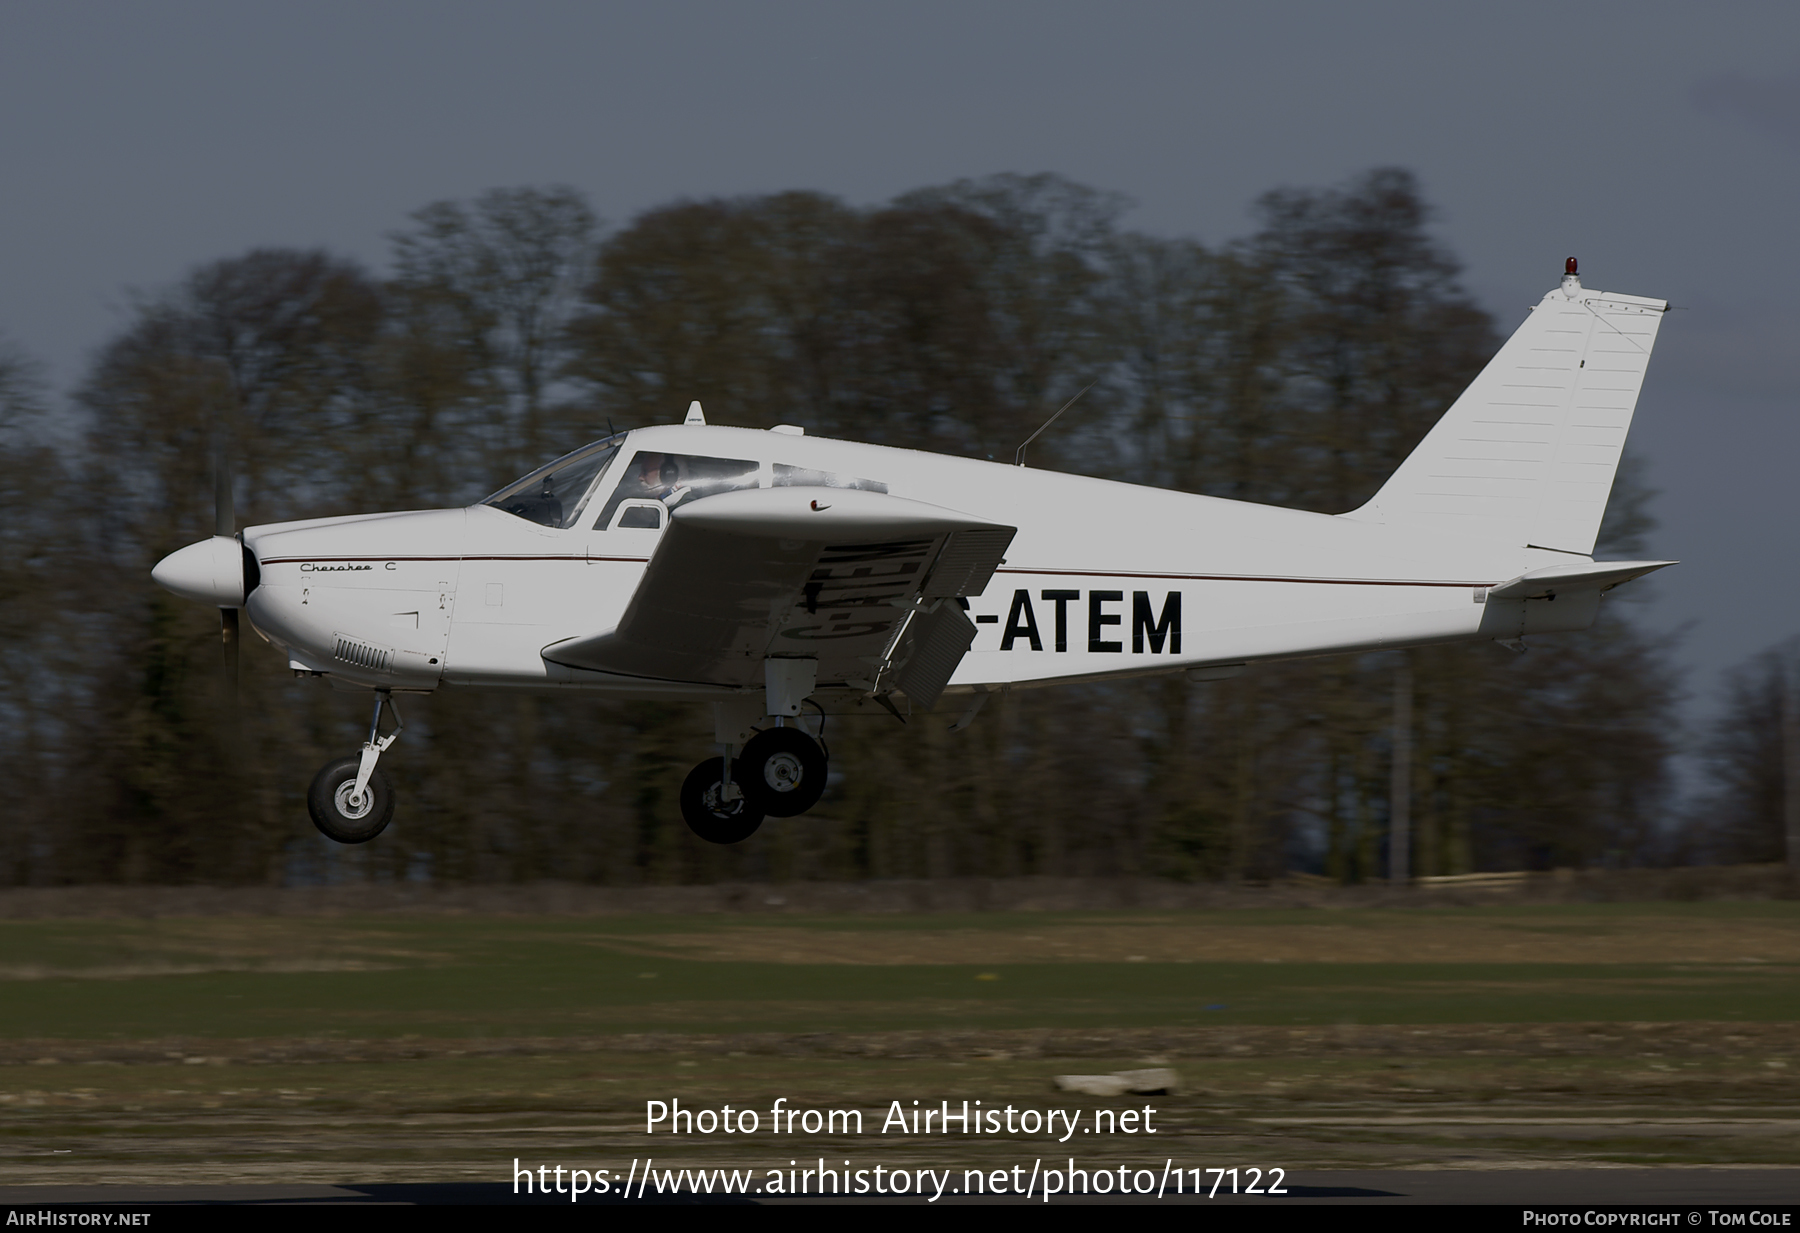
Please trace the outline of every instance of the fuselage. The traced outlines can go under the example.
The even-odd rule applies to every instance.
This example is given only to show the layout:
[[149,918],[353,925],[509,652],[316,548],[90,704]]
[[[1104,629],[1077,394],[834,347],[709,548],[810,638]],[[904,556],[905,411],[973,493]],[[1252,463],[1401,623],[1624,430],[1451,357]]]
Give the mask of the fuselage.
[[1477,540],[1432,528],[1398,527],[987,462],[785,433],[707,426],[664,426],[630,432],[567,526],[547,525],[488,505],[263,525],[242,533],[261,571],[244,607],[255,630],[288,653],[292,666],[357,686],[417,691],[452,686],[605,690],[631,696],[717,697],[723,691],[704,682],[643,680],[558,665],[541,657],[543,647],[610,628],[620,619],[668,522],[653,512],[634,521],[614,499],[639,459],[661,456],[739,463],[737,486],[766,486],[795,474],[835,486],[866,487],[1019,527],[1006,559],[982,594],[968,601],[977,636],[947,692],[1136,675],[1377,648],[1585,627],[1595,605],[1566,602],[1560,610],[1484,602],[1486,589],[1533,568],[1569,561],[1568,554]]

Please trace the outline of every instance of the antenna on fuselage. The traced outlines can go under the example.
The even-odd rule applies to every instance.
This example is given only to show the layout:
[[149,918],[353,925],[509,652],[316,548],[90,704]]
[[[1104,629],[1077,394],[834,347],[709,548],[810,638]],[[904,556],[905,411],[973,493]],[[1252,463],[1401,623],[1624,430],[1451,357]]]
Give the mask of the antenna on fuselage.
[[1083,388],[1056,412],[1036,431],[1017,448],[1015,455],[1015,465],[1023,468],[1026,448],[1090,389],[1097,383],[1098,377]]
[[701,404],[697,399],[690,403],[683,425],[698,426],[706,426],[706,421],[702,409]]

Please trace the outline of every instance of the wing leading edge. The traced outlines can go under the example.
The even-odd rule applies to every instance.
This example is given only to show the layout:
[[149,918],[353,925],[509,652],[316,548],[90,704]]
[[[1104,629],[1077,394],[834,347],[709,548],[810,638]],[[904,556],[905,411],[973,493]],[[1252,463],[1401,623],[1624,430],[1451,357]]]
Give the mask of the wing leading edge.
[[554,663],[624,675],[742,688],[762,684],[767,657],[816,660],[817,684],[886,693],[898,690],[923,707],[933,704],[974,638],[974,625],[955,601],[984,590],[1017,528],[888,494],[836,488],[787,487],[720,493],[677,509],[616,629],[552,644],[541,655]]

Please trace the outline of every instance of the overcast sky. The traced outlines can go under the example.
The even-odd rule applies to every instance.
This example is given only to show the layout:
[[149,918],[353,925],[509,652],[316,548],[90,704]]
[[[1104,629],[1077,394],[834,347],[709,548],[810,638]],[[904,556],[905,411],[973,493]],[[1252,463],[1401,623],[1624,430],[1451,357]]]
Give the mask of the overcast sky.
[[1318,4],[936,3],[337,3],[108,4],[6,0],[0,29],[0,332],[45,362],[62,390],[122,318],[131,288],[159,289],[197,263],[261,245],[324,246],[380,265],[387,235],[421,205],[498,186],[574,184],[615,224],[669,199],[809,188],[868,204],[918,186],[998,172],[1053,171],[1133,198],[1128,226],[1219,242],[1250,230],[1249,203],[1272,186],[1328,186],[1378,164],[1413,168],[1439,211],[1437,233],[1465,265],[1465,284],[1509,331],[1576,254],[1587,286],[1672,299],[1632,436],[1660,492],[1655,553],[1685,562],[1659,576],[1650,620],[1682,635],[1699,714],[1721,669],[1800,631],[1790,460],[1800,445],[1800,9],[1791,3]]

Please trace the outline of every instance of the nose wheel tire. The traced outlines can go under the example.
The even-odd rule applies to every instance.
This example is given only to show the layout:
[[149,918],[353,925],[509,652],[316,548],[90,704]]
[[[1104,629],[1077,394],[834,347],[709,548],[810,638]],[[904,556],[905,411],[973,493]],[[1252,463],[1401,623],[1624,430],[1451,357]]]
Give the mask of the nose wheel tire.
[[360,755],[352,755],[328,763],[314,779],[308,793],[308,808],[316,828],[327,837],[340,844],[360,844],[374,839],[387,827],[393,815],[394,793],[388,780],[378,767],[374,770],[360,800],[354,796],[355,783],[361,763]]
[[[687,775],[680,792],[680,805],[684,820],[697,837],[713,844],[733,844],[748,838],[760,827],[766,812],[755,806],[746,793],[731,800],[725,800],[722,759],[715,756],[700,763]],[[737,779],[743,765],[741,758],[732,768],[733,780]]]
[[746,744],[739,762],[742,768],[746,792],[757,807],[771,817],[792,817],[804,813],[818,803],[826,786],[827,758],[819,742],[798,727],[776,727],[760,732]]

